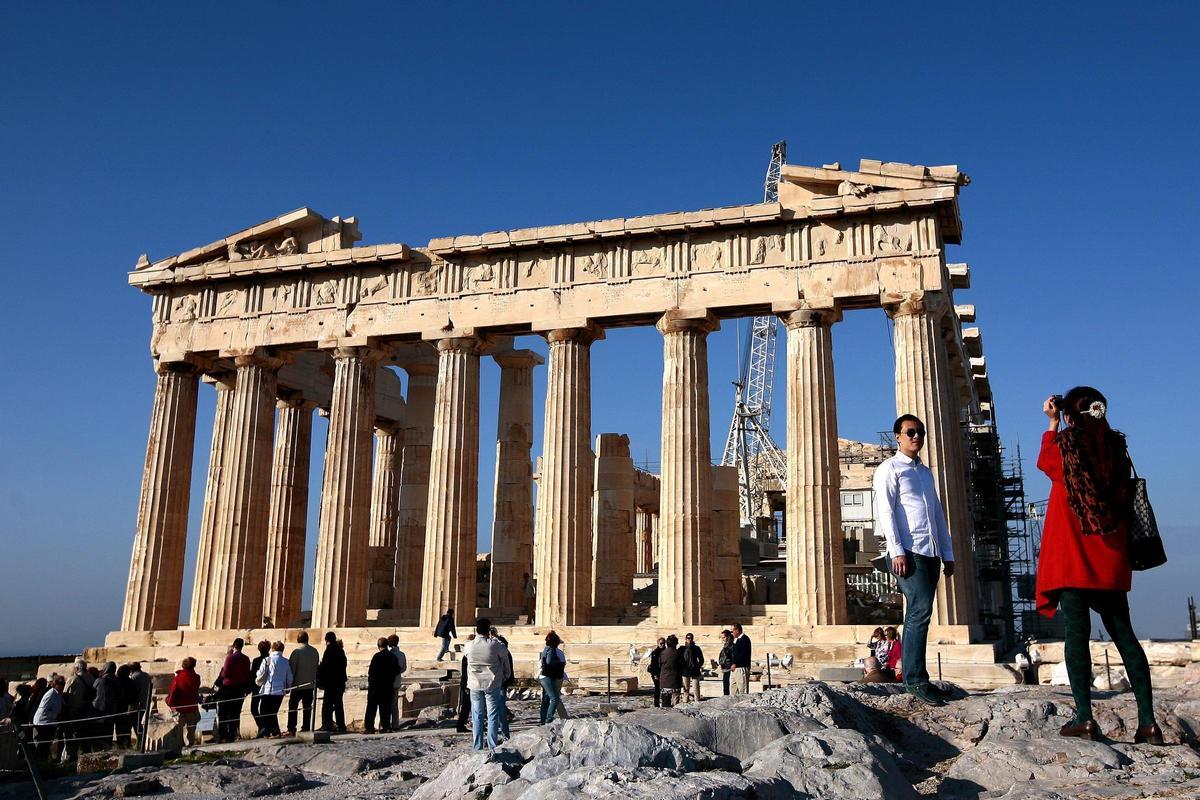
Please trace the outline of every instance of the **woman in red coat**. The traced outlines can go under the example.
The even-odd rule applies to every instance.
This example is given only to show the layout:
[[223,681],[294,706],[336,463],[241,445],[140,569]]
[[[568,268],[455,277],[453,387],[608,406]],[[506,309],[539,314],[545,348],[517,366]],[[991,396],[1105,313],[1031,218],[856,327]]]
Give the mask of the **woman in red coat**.
[[197,724],[200,718],[199,705],[201,701],[200,692],[201,681],[195,670],[196,660],[187,656],[181,663],[181,669],[177,671],[169,687],[166,702],[175,713],[181,724],[185,726],[187,743],[192,746],[200,744],[197,734]]
[[[1075,387],[1062,398],[1049,397],[1042,409],[1051,422],[1043,437],[1037,466],[1053,481],[1042,534],[1037,576],[1037,610],[1052,617],[1058,608],[1063,613],[1065,629],[1064,658],[1076,706],[1075,718],[1062,727],[1059,734],[1095,740],[1102,736],[1091,710],[1090,611],[1096,611],[1121,655],[1138,705],[1139,724],[1134,741],[1140,743],[1163,744],[1162,734],[1154,719],[1150,673],[1146,656],[1132,629],[1127,598],[1133,576],[1127,550],[1131,494],[1131,465],[1123,435],[1111,428],[1106,419],[1107,401],[1099,391],[1090,387]],[[1065,418],[1066,427],[1060,430],[1060,418]]]

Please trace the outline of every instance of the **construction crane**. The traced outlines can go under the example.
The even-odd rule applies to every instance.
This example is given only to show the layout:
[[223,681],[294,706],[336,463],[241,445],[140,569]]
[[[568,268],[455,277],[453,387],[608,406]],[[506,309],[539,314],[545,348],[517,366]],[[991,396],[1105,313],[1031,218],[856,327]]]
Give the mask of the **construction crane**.
[[[735,404],[721,463],[725,466],[737,466],[739,476],[739,497],[743,530],[757,531],[756,519],[765,515],[766,483],[771,480],[782,481],[786,474],[786,458],[770,435],[770,423],[778,321],[774,316],[751,317],[738,379],[734,382]],[[786,140],[774,144],[764,183],[764,202],[777,202],[782,166],[786,158]]]

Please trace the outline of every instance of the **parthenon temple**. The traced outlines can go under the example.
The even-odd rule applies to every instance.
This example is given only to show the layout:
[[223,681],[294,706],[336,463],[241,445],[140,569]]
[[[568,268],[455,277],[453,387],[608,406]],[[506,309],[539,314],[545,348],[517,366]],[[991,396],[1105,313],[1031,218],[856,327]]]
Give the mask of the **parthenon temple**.
[[[564,630],[567,642],[652,642],[657,631],[742,622],[761,640],[791,647],[863,640],[847,615],[832,331],[845,314],[886,314],[893,322],[895,409],[922,417],[930,431],[925,453],[955,535],[956,574],[939,586],[931,640],[966,646],[978,640],[978,603],[960,420],[991,415],[990,389],[973,307],[955,301],[969,285],[968,267],[947,259],[947,247],[962,240],[959,193],[970,179],[954,166],[929,167],[865,160],[856,169],[783,165],[777,202],[436,238],[424,245],[360,245],[359,221],[297,210],[170,258],[139,260],[128,281],[152,298],[155,395],[121,630],[108,635],[108,648],[211,644],[263,626],[345,630],[349,647],[382,626],[428,648],[429,630],[448,607],[464,622],[477,614]],[[786,327],[786,604],[755,605],[743,596],[736,474],[713,464],[707,338],[728,319],[777,314]],[[655,475],[635,468],[627,436],[592,431],[590,356],[612,328],[655,325],[663,345],[662,397],[644,403],[662,414],[660,467]],[[204,497],[191,497],[198,394],[217,393]],[[488,593],[477,590],[478,485],[495,480]],[[497,407],[496,475],[480,475],[480,408],[490,402]],[[314,412],[329,418],[321,486],[308,486]],[[629,617],[638,577],[654,573],[658,597],[644,617]],[[499,397],[480,396],[482,360],[491,358],[500,369]],[[188,615],[181,623],[189,535],[198,554]],[[303,597],[305,550],[316,543],[312,598]],[[535,402],[545,406],[541,453],[532,452]],[[306,530],[310,492],[319,492],[319,526]],[[524,610],[523,581],[536,577],[536,606]],[[548,356],[521,347],[520,337],[544,337]],[[189,531],[189,507],[202,501],[200,529]],[[545,397],[535,399],[533,374],[544,368]]]

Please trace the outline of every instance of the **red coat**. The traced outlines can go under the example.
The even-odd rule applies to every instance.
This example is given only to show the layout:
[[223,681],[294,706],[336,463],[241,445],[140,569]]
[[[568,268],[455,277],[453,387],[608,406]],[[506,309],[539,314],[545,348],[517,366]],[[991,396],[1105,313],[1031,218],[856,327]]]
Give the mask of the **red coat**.
[[1121,591],[1127,592],[1131,589],[1132,571],[1127,551],[1128,543],[1127,529],[1108,535],[1084,535],[1079,519],[1070,508],[1063,476],[1063,465],[1057,432],[1046,431],[1043,436],[1037,467],[1051,479],[1052,485],[1043,527],[1037,573],[1036,592],[1038,611],[1047,616],[1054,616],[1057,605],[1057,591],[1065,588]]
[[199,676],[194,670],[186,670],[182,669],[177,671],[169,687],[166,700],[168,706],[178,713],[193,713],[198,711],[197,705],[201,702],[199,693],[201,682]]

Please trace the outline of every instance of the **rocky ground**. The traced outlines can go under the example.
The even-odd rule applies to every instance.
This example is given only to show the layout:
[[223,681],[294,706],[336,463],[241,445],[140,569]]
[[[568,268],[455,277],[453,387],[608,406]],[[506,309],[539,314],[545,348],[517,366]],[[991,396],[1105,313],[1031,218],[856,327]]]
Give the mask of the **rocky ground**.
[[[349,737],[327,744],[271,743],[232,753],[205,752],[196,763],[182,762],[124,773],[63,778],[50,782],[51,797],[89,799],[166,795],[178,800],[286,795],[297,800],[352,800],[356,798],[412,798],[416,800],[554,800],[577,797],[670,800],[677,798],[805,798],[911,800],[921,797],[1020,800],[1133,800],[1137,798],[1192,798],[1200,796],[1200,687],[1160,690],[1156,696],[1160,724],[1172,747],[1133,746],[1136,712],[1131,694],[1098,693],[1094,711],[1109,741],[1095,743],[1058,737],[1057,730],[1072,714],[1070,694],[1060,688],[1015,687],[984,693],[955,692],[957,699],[943,708],[930,708],[886,685],[830,685],[814,682],[743,697],[713,699],[668,710],[648,708],[649,698],[621,699],[622,714],[602,714],[595,700],[571,699],[573,718],[546,726],[514,727],[514,737],[494,754],[471,752],[468,737],[445,727],[377,737]],[[29,783],[0,785],[0,799],[32,797]],[[537,716],[533,702],[515,703],[519,720]]]

